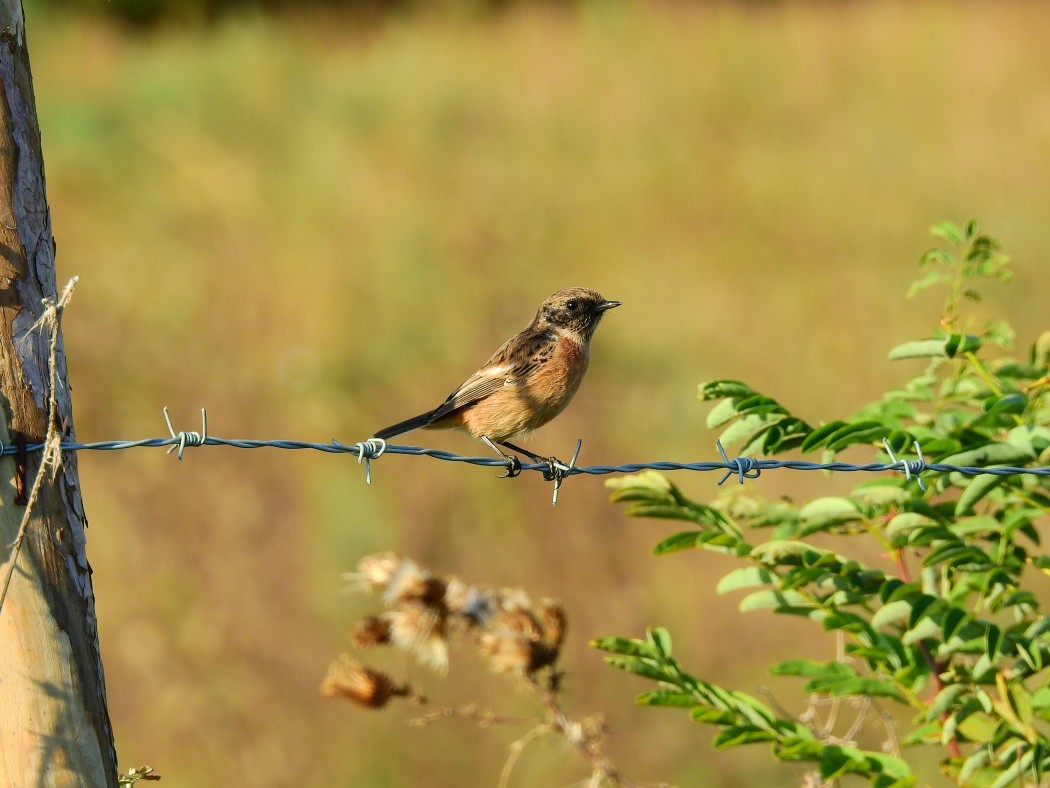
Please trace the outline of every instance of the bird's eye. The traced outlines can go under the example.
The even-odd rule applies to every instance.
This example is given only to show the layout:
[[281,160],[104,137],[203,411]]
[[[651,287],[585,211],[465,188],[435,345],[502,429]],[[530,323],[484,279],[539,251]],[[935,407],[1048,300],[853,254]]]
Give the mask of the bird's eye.
[[566,302],[566,308],[570,311],[575,311],[579,306],[579,301],[573,299]]

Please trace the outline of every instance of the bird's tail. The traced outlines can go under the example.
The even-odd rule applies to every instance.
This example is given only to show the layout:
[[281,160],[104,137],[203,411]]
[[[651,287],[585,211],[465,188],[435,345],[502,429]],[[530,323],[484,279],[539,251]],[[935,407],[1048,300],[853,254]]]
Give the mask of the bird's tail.
[[427,426],[433,421],[434,411],[429,411],[385,428],[375,433],[374,438],[385,440],[392,438],[415,429]]

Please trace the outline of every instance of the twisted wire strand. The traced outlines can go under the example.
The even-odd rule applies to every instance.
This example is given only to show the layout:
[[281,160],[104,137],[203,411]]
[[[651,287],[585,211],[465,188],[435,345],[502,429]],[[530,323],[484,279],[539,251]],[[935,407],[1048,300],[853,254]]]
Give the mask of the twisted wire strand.
[[[189,448],[193,446],[225,446],[240,449],[273,448],[287,450],[310,450],[333,454],[349,454],[358,458],[375,459],[381,454],[396,454],[428,457],[439,460],[491,467],[506,467],[506,461],[497,457],[464,456],[447,451],[416,446],[387,444],[380,452],[376,446],[369,448],[368,441],[352,444],[338,442],[319,443],[297,440],[230,439],[211,435],[203,436],[199,444],[183,438],[183,432],[171,437],[159,437],[134,440],[110,440],[90,442],[61,442],[61,451],[113,451],[140,448]],[[802,471],[863,472],[904,472],[902,460],[856,464],[844,462],[819,463],[800,460],[783,460],[740,457],[721,461],[658,461],[627,463],[618,465],[568,466],[559,469],[563,476],[633,473],[644,470],[709,472],[720,471],[747,478],[754,478],[755,472],[783,469]],[[1050,477],[1050,467],[992,466],[961,466],[942,463],[924,462],[921,470],[939,473],[958,473],[968,476],[989,475],[1008,476],[1025,474]],[[521,469],[550,473],[549,463],[521,463]],[[46,443],[32,443],[25,446],[26,452],[38,452],[44,450]],[[20,447],[1,445],[0,455],[14,455]],[[911,465],[911,477],[916,478],[916,467]]]

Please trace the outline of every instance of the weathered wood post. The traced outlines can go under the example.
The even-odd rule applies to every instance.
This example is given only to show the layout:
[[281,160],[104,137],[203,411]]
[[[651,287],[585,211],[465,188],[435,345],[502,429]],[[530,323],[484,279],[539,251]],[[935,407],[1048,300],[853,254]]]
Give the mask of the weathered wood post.
[[[18,556],[12,548],[27,507],[15,499],[33,486],[41,465],[41,453],[0,457],[0,556],[3,580],[16,560],[9,590],[0,610],[0,784],[14,786],[116,786],[116,756],[107,708],[85,534],[86,520],[80,493],[75,452],[62,455],[56,468],[45,469]],[[33,326],[46,310],[46,299],[56,299],[55,249],[46,199],[43,161],[21,0],[0,0],[0,425],[0,438],[5,446],[43,442],[49,434],[70,441],[74,436],[64,353],[59,337],[53,378],[48,353],[58,321]],[[49,425],[49,399],[56,397],[53,423]]]

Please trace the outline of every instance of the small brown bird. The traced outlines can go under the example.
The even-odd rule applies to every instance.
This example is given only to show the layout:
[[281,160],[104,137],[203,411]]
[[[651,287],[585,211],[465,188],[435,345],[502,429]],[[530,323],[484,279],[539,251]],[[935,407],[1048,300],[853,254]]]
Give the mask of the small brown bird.
[[[458,387],[436,408],[378,431],[374,437],[385,440],[418,428],[438,429],[455,428],[481,439],[502,457],[512,460],[496,444],[539,461],[540,456],[507,442],[531,433],[562,412],[574,396],[588,367],[590,340],[605,311],[621,305],[620,301],[606,300],[596,291],[585,288],[566,288],[553,293],[541,305],[532,321],[526,328],[503,344],[482,367]],[[552,463],[554,458],[541,458]]]

